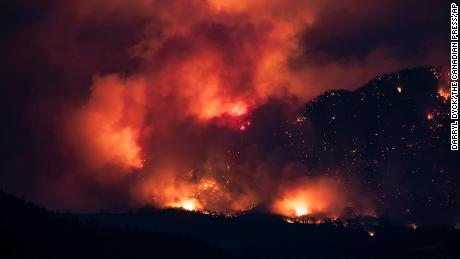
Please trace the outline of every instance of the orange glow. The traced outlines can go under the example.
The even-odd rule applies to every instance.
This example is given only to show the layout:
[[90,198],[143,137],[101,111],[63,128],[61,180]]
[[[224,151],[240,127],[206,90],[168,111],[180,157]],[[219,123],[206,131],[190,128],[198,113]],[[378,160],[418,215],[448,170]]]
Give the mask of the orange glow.
[[339,187],[337,183],[331,180],[325,179],[314,181],[303,179],[301,179],[294,184],[284,187],[278,197],[273,204],[272,209],[275,213],[290,217],[297,217],[314,214],[325,214],[332,216],[340,212],[344,206],[344,201],[340,198],[344,196],[339,193]]
[[[72,148],[70,154],[74,154],[87,165],[83,171],[91,177],[97,174],[103,183],[113,174],[121,175],[117,186],[129,186],[133,201],[141,205],[151,204],[163,208],[179,208],[190,211],[232,214],[248,210],[260,204],[268,204],[272,212],[291,217],[299,217],[322,214],[336,218],[345,205],[344,198],[337,181],[324,179],[310,181],[303,179],[292,184],[282,181],[278,182],[272,167],[280,168],[285,165],[270,166],[270,159],[259,156],[261,145],[254,144],[249,151],[244,140],[254,128],[256,111],[269,101],[290,98],[301,102],[323,92],[321,78],[314,72],[292,68],[292,59],[299,53],[299,38],[306,26],[314,22],[314,5],[304,1],[230,1],[195,1],[169,2],[141,5],[142,13],[146,12],[145,23],[152,22],[140,39],[125,51],[140,65],[116,74],[96,76],[91,84],[91,92],[86,101],[80,102],[71,110],[67,130]],[[265,192],[271,188],[277,191],[275,198]],[[295,122],[302,123],[308,119],[300,115]],[[222,152],[224,158],[213,159]],[[255,161],[247,161],[254,155]],[[108,66],[106,71],[111,71],[112,66]],[[140,174],[131,177],[133,172]]]
[[233,105],[232,105],[228,113],[232,116],[241,116],[246,114],[247,112],[247,106],[243,103],[237,103]]
[[103,78],[97,78],[93,86],[90,101],[76,113],[69,128],[69,134],[73,135],[74,143],[81,151],[83,158],[87,161],[90,166],[100,168],[107,164],[111,164],[119,166],[126,169],[133,168],[141,168],[143,165],[142,150],[138,142],[142,128],[141,128],[144,117],[146,100],[144,93],[144,85],[142,81],[137,80],[125,81],[117,76],[108,76]]
[[446,102],[449,100],[450,96],[450,91],[447,89],[445,89],[440,87],[438,90],[438,94],[442,99],[443,97],[443,101]]
[[402,91],[402,87],[398,85],[397,88],[396,88],[398,93],[401,93]]
[[289,208],[290,206],[294,211],[296,216],[301,216],[306,215],[310,212],[308,208],[308,205],[306,201],[289,201],[287,202],[291,204],[288,204]]
[[376,234],[375,231],[368,231],[368,235],[371,237],[375,237]]
[[185,199],[175,206],[176,207],[182,208],[189,211],[194,211],[200,208],[198,201],[195,199]]
[[433,113],[427,113],[426,118],[428,120],[432,120],[434,117]]
[[[242,126],[245,120],[256,107],[266,102],[269,98],[283,96],[287,93],[311,97],[312,93],[305,93],[303,78],[296,82],[288,66],[289,61],[298,46],[298,30],[313,21],[313,4],[295,2],[288,4],[278,0],[268,3],[264,1],[201,1],[188,5],[191,9],[185,8],[178,10],[176,5],[159,5],[166,9],[157,14],[167,25],[162,32],[162,37],[148,35],[130,49],[132,55],[142,60],[147,67],[152,66],[159,69],[144,71],[134,74],[135,80],[121,80],[119,76],[110,75],[101,77],[92,87],[94,91],[104,91],[98,89],[102,80],[111,81],[115,85],[133,84],[129,81],[143,81],[145,93],[145,109],[134,116],[157,123],[161,120],[174,122],[192,118],[204,124],[213,123],[236,130],[246,131],[248,125]],[[115,157],[130,157],[123,164],[140,165],[141,152],[139,135],[144,133],[140,125],[125,125],[116,118],[110,124],[108,131],[116,134],[103,134],[115,136],[109,142],[122,141],[128,154],[114,154]],[[187,46],[187,51],[177,51],[171,43],[178,42]],[[270,14],[266,8],[276,10],[281,7],[288,13],[276,15]],[[222,34],[214,32],[213,24],[222,25]],[[89,101],[95,104],[104,100],[99,99]],[[176,11],[173,16],[167,8],[172,8]],[[247,21],[239,22],[242,13]],[[144,11],[148,6],[143,4],[139,6]],[[121,128],[126,133],[121,133],[119,124],[123,124]],[[156,10],[148,10],[155,14]]]
[[[243,89],[238,88],[238,84],[242,77],[246,76],[246,70],[252,68],[246,67],[228,67],[220,57],[226,53],[219,53],[219,50],[207,50],[204,48],[199,50],[189,58],[181,61],[168,64],[159,75],[151,76],[147,74],[147,79],[153,85],[151,94],[154,103],[160,104],[164,103],[164,107],[170,107],[171,103],[166,103],[162,96],[174,95],[178,103],[172,103],[174,107],[178,107],[181,111],[176,119],[180,120],[186,117],[191,117],[203,123],[216,122],[221,125],[233,128],[233,122],[240,119],[248,114],[253,106],[261,100],[252,87],[247,87]],[[209,44],[204,41],[203,44]],[[248,58],[243,56],[242,59]],[[234,90],[235,86],[238,90]]]
[[230,215],[248,210],[254,201],[253,197],[249,194],[243,195],[239,193],[230,191],[226,186],[210,177],[201,177],[197,180],[185,179],[178,179],[175,172],[171,170],[167,170],[160,174],[143,183],[143,193],[148,202],[152,202],[159,207],[172,208],[181,208],[185,210],[207,213],[217,213],[226,215]]

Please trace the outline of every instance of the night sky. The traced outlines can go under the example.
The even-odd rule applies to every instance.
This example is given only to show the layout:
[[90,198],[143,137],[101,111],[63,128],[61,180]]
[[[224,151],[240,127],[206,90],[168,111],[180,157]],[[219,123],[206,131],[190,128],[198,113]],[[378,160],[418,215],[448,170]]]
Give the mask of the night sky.
[[75,212],[111,211],[151,206],[230,215],[254,210],[291,217],[314,216],[332,218],[345,218],[359,215],[402,220],[409,222],[460,225],[460,179],[455,153],[449,149],[449,16],[450,1],[299,1],[293,0],[247,1],[67,0],[7,0],[0,3],[0,74],[2,91],[0,189],[25,198],[50,209]]

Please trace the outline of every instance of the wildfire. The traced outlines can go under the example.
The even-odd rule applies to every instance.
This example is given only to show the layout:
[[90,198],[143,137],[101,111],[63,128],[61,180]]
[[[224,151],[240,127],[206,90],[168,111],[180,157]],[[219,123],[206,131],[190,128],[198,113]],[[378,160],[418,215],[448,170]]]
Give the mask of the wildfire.
[[398,85],[396,88],[397,92],[400,93],[402,92],[402,87]]
[[426,118],[428,120],[432,120],[434,118],[434,114],[432,113],[427,113]]
[[286,202],[287,207],[289,207],[290,211],[292,211],[295,215],[299,217],[302,216],[309,214],[310,212],[308,208],[308,202],[309,201],[300,199],[298,200],[287,200]]
[[438,94],[442,99],[443,97],[443,101],[446,102],[449,100],[450,96],[450,91],[447,89],[445,89],[440,87],[438,90]]
[[371,237],[375,237],[376,233],[375,231],[368,231],[368,235]]
[[176,172],[166,169],[163,173],[144,182],[143,190],[144,196],[147,202],[152,203],[159,207],[166,208],[176,208],[208,214],[232,215],[241,213],[251,208],[253,201],[251,194],[248,193],[243,195],[241,193],[233,191],[227,186],[229,182],[227,184],[220,182],[215,178],[208,176],[201,176],[198,174],[187,172],[188,178],[178,177]]
[[201,207],[199,203],[196,199],[187,199],[183,200],[175,206],[173,207],[182,208],[188,211],[193,211],[197,210]]
[[[140,42],[134,42],[129,51],[143,69],[132,69],[115,74],[96,76],[91,86],[91,94],[85,104],[72,107],[72,121],[68,131],[74,146],[69,158],[75,153],[81,156],[81,160],[92,165],[84,169],[85,176],[101,175],[101,183],[107,180],[107,174],[114,172],[123,172],[119,182],[107,186],[129,186],[136,202],[150,204],[163,208],[179,208],[190,211],[211,212],[226,214],[245,211],[265,201],[274,213],[296,218],[319,214],[338,215],[345,205],[343,195],[333,180],[297,181],[292,184],[281,183],[276,187],[271,171],[264,174],[255,171],[272,170],[272,165],[259,164],[260,145],[254,144],[245,156],[238,151],[247,149],[246,141],[235,143],[238,139],[234,134],[243,135],[250,127],[254,127],[252,113],[273,99],[291,97],[301,100],[325,89],[310,87],[307,93],[303,86],[310,76],[303,71],[292,70],[289,64],[298,47],[299,32],[303,31],[306,22],[313,22],[313,17],[303,11],[309,8],[296,8],[296,15],[274,15],[260,11],[265,2],[249,3],[242,1],[213,1],[209,6],[194,2],[183,6],[177,14],[172,15],[168,8],[177,9],[176,5],[158,11],[162,14],[155,18],[161,20],[161,31],[155,26],[148,29]],[[270,187],[279,188],[275,198],[269,197],[262,191]],[[232,158],[231,162],[226,158],[216,162],[212,161],[215,153],[224,153]],[[304,123],[308,118],[300,115],[295,122]],[[132,171],[141,173],[132,179],[126,179]],[[189,174],[191,168],[198,170],[198,174]],[[247,10],[249,17],[238,12]]]
[[332,217],[336,215],[343,207],[343,200],[339,197],[343,197],[339,193],[337,183],[331,180],[309,181],[305,179],[301,179],[293,185],[287,186],[282,190],[279,198],[273,203],[273,212],[289,217],[301,217],[314,214],[326,214]]

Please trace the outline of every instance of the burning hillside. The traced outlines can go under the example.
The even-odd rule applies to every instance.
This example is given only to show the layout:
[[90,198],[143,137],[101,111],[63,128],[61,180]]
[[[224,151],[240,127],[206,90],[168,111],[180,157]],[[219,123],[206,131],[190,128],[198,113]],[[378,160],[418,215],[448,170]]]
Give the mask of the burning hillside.
[[[375,76],[404,68],[429,64],[444,64],[445,41],[442,26],[441,6],[424,1],[387,3],[371,1],[358,6],[328,1],[221,1],[201,0],[67,1],[46,0],[42,1],[7,1],[5,23],[15,25],[14,29],[1,30],[1,48],[6,66],[1,67],[6,99],[1,110],[5,111],[4,148],[1,187],[14,193],[21,193],[52,209],[76,211],[118,210],[148,206],[230,215],[251,211],[258,211],[292,217],[338,218],[350,214],[412,218],[443,213],[453,222],[459,198],[450,155],[433,151],[444,145],[449,90],[440,70],[428,68],[379,77],[358,90],[351,91]],[[420,12],[407,12],[415,2],[423,7]],[[437,158],[431,163],[422,158],[432,155]],[[388,33],[384,38],[376,30]],[[415,40],[406,40],[409,33]]]

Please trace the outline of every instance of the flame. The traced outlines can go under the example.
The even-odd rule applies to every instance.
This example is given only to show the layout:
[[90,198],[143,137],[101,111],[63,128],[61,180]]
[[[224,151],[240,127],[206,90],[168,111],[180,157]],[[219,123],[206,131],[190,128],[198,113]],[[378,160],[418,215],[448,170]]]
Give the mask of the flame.
[[368,235],[371,237],[375,237],[376,233],[375,231],[368,231]]
[[273,202],[272,211],[278,214],[290,217],[298,217],[315,214],[327,214],[331,217],[333,217],[342,210],[344,206],[337,183],[329,179],[323,179],[316,181],[301,179],[294,184],[284,187],[280,193],[279,197]]
[[434,118],[434,114],[432,113],[427,113],[426,118],[428,120],[432,120]]
[[397,88],[396,88],[398,93],[401,93],[402,91],[402,87],[398,85]]
[[193,211],[197,210],[201,207],[199,203],[196,199],[184,199],[179,203],[172,207],[175,207],[182,208],[189,211]]
[[309,211],[307,203],[302,201],[294,201],[294,202],[289,205],[294,209],[294,211],[296,216],[301,216],[306,215],[311,212]]
[[445,89],[441,87],[438,90],[438,94],[442,99],[443,97],[443,101],[446,102],[449,100],[450,96],[450,91],[447,89]]
[[287,211],[289,215],[297,216],[298,217],[306,215],[310,213],[308,206],[309,201],[304,197],[295,197],[291,199],[288,198],[282,201],[283,205],[283,211]]
[[223,184],[211,177],[201,177],[194,175],[189,179],[178,179],[176,173],[169,171],[155,177],[143,183],[143,189],[146,199],[160,207],[168,208],[181,208],[185,210],[207,213],[214,213],[228,215],[242,212],[250,209],[253,201],[250,195],[242,195],[238,193],[232,192]]

